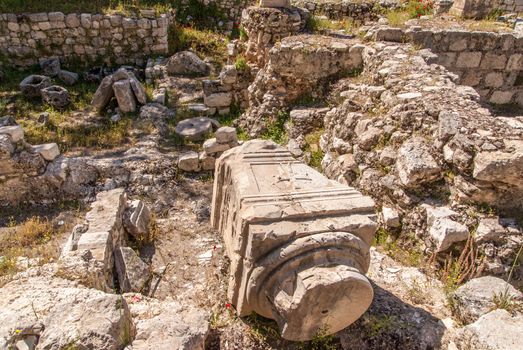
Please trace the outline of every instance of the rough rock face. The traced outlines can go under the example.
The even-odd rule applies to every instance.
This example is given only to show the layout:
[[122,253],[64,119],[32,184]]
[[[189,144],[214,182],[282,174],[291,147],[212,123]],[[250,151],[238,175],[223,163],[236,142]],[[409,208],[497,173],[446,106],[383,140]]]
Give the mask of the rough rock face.
[[460,330],[454,338],[456,344],[462,349],[487,350],[510,350],[523,348],[523,339],[521,335],[523,331],[523,315],[519,315],[513,316],[505,310],[499,309],[491,312],[483,316],[473,323]]
[[373,293],[372,287],[364,275],[369,266],[369,246],[377,226],[373,212],[374,201],[352,189],[329,180],[311,168],[294,160],[288,151],[270,141],[253,140],[226,152],[218,159],[214,186],[211,222],[224,236],[226,252],[231,260],[231,276],[228,295],[242,317],[254,311],[263,316],[275,319],[279,325],[284,338],[294,340],[309,340],[322,328],[332,333],[344,328],[359,318],[371,304]]
[[304,30],[309,15],[306,10],[294,7],[285,8],[281,7],[277,8],[259,7],[250,7],[243,10],[242,14],[241,23],[247,34],[248,38],[247,46],[245,54],[247,60],[262,66],[268,61],[268,52],[273,45],[282,39],[289,36],[298,34]]
[[150,276],[150,269],[148,265],[144,263],[132,248],[128,247],[119,247],[114,251],[116,272],[117,272],[120,289],[123,292],[142,292],[149,280]]
[[274,120],[280,111],[297,98],[306,95],[317,97],[322,96],[323,89],[331,79],[337,75],[346,73],[361,67],[362,62],[361,53],[364,47],[351,40],[317,36],[302,35],[286,38],[276,45],[269,51],[267,64],[258,72],[254,81],[249,87],[249,110],[240,117],[240,126],[254,136],[259,135],[266,129],[268,123]]
[[496,307],[494,301],[497,297],[497,299],[507,298],[516,303],[523,301],[523,294],[502,279],[490,276],[476,278],[469,281],[460,287],[454,292],[453,297],[458,316],[462,322],[469,323],[475,322],[478,318],[486,314]]
[[204,117],[198,117],[182,120],[176,125],[175,132],[182,137],[192,141],[200,141],[204,139],[206,135],[210,134],[214,130],[219,127],[219,123],[215,120],[210,118]]
[[127,303],[121,296],[79,286],[77,283],[62,279],[45,276],[39,276],[16,279],[1,288],[4,297],[0,298],[0,348],[9,348],[18,342],[33,336],[37,341],[37,349],[61,349],[73,347],[91,349],[120,349],[134,336],[134,328]]
[[126,113],[136,112],[137,104],[146,104],[146,96],[145,89],[132,72],[127,71],[125,68],[121,68],[113,74],[105,77],[101,82],[98,88],[94,94],[91,103],[95,110],[99,112],[103,110],[115,96],[121,112]]
[[[521,150],[519,146],[523,131],[503,118],[497,118],[478,104],[479,96],[472,88],[455,85],[456,76],[438,65],[426,63],[422,56],[406,54],[405,49],[398,46],[377,44],[364,50],[363,56],[364,76],[369,79],[366,84],[352,84],[350,80],[338,82],[340,105],[327,113],[325,119],[325,133],[322,137],[321,147],[326,154],[323,165],[329,176],[359,186],[384,201],[389,201],[403,207],[415,205],[422,197],[429,197],[432,193],[450,191],[451,199],[462,202],[481,202],[502,207],[520,207],[523,203],[523,188],[517,175],[521,166]],[[347,153],[352,154],[357,165],[363,172],[359,175],[340,165],[338,158]],[[339,139],[348,144],[343,150],[335,146]],[[501,166],[506,176],[500,176]]]
[[142,297],[136,298],[136,294],[125,294],[124,296],[128,303],[136,329],[136,335],[131,345],[133,350],[138,350],[161,349],[167,346],[169,349],[190,350],[204,350],[205,340],[209,331],[209,314],[203,310],[190,307],[184,307],[178,303],[173,301],[160,301],[150,298]]
[[183,51],[177,53],[170,57],[167,61],[167,72],[172,75],[200,76],[205,76],[209,74],[210,69],[208,64],[202,60],[194,53],[190,51]]

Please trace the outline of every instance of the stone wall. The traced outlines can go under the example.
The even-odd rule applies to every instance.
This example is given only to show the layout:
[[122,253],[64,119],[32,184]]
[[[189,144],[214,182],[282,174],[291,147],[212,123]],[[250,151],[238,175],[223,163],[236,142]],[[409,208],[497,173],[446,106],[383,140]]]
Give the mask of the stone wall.
[[144,55],[159,54],[166,54],[168,50],[168,28],[171,17],[166,14],[137,18],[118,15],[85,14],[64,14],[60,12],[50,12],[52,13],[0,14],[0,48],[6,61],[17,66],[26,66],[36,64],[41,57],[57,56],[64,59],[77,58],[91,61],[102,60],[108,63],[114,62],[118,64],[129,63],[142,63]]
[[330,0],[326,1],[312,0],[296,0],[292,2],[295,6],[307,9],[314,15],[324,15],[331,19],[337,19],[348,18],[359,21],[374,20],[378,18],[378,8],[391,8],[397,6],[398,2],[396,1],[360,0]]
[[412,29],[404,30],[397,28],[381,27],[371,32],[378,41],[392,41],[397,42],[408,41],[429,49],[439,57],[434,61],[460,76],[459,83],[474,87],[483,99],[494,104],[506,104],[515,103],[523,106],[523,39],[512,34],[508,33],[471,32],[455,30],[416,30]]
[[523,0],[455,0],[450,12],[456,15],[467,18],[483,18],[489,15],[494,11],[499,10],[506,12],[519,12],[523,11]]

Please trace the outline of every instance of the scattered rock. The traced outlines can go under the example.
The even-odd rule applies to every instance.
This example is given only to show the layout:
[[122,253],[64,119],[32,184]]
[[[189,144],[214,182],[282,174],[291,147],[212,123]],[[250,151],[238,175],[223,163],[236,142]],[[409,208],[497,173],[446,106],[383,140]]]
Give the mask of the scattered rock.
[[501,309],[492,311],[481,317],[475,322],[459,330],[453,338],[459,349],[490,350],[508,350],[523,349],[523,337],[520,335],[523,334],[523,315],[520,314],[513,316],[505,310]]
[[144,290],[150,278],[150,269],[148,265],[144,263],[132,248],[128,247],[120,247],[115,250],[115,265],[118,277],[120,289],[123,293],[130,292],[140,292]]
[[44,159],[48,161],[52,161],[57,157],[59,156],[60,152],[57,144],[55,143],[47,143],[49,144],[44,144],[32,146],[32,151],[41,155]]
[[140,200],[134,200],[130,201],[124,215],[124,225],[128,233],[132,235],[138,242],[146,242],[149,238],[150,227],[149,226],[151,222],[151,214],[147,206]]
[[204,139],[206,135],[209,135],[215,128],[219,127],[219,123],[213,119],[205,117],[197,117],[183,120],[178,123],[174,131],[179,135],[189,140],[194,141],[199,141]]
[[383,220],[384,224],[388,227],[394,227],[392,228],[400,227],[401,225],[399,214],[395,209],[387,207],[383,207],[382,210]]
[[30,75],[23,80],[20,84],[20,89],[23,94],[27,97],[41,97],[41,90],[51,86],[51,81],[48,77],[40,75]]
[[223,126],[225,127],[220,127],[215,133],[215,137],[217,142],[223,144],[227,144],[237,142],[237,136],[236,129],[233,127]]
[[508,301],[516,303],[523,301],[523,294],[517,290],[510,284],[499,278],[491,276],[486,276],[473,279],[458,288],[453,294],[453,298],[456,311],[460,320],[466,324],[474,322],[479,318],[498,306],[494,302],[496,297],[500,301],[504,298]]
[[91,104],[98,112],[102,111],[109,103],[113,96],[114,96],[114,92],[112,86],[114,81],[112,75],[103,78],[99,86],[93,96]]
[[414,187],[424,183],[430,182],[438,179],[441,175],[441,168],[431,154],[430,146],[425,143],[422,139],[414,138],[404,143],[400,148],[398,152],[398,157],[396,165],[401,182],[408,187]]
[[58,73],[58,77],[64,84],[69,85],[73,85],[78,81],[79,77],[77,73],[72,72],[64,70],[60,70]]
[[200,167],[199,166],[199,157],[198,153],[191,151],[185,153],[180,155],[178,159],[178,166],[181,170],[189,172],[194,172],[199,171]]
[[430,241],[434,244],[436,252],[440,252],[445,250],[451,247],[453,243],[459,242],[467,240],[469,233],[468,228],[464,225],[449,218],[446,217],[435,220],[428,230],[428,234]]
[[41,95],[44,102],[56,108],[62,109],[69,105],[71,101],[69,93],[66,89],[60,86],[55,85],[41,89]]
[[184,51],[176,53],[167,60],[167,70],[169,74],[174,75],[201,76],[205,76],[209,74],[210,69],[207,63],[203,61],[194,53],[190,51]]
[[53,57],[51,58],[42,58],[39,60],[39,64],[42,70],[44,75],[50,76],[52,77],[57,76],[61,69],[59,58]]
[[136,111],[136,100],[132,90],[130,81],[128,78],[123,80],[119,80],[114,82],[112,87],[120,109],[124,113],[132,113]]
[[0,127],[9,126],[15,126],[17,125],[16,121],[13,116],[8,115],[6,116],[0,117]]
[[5,134],[10,136],[12,141],[12,142],[16,143],[23,140],[24,138],[24,132],[21,126],[20,125],[17,125],[13,126],[4,126],[0,127],[0,134]]

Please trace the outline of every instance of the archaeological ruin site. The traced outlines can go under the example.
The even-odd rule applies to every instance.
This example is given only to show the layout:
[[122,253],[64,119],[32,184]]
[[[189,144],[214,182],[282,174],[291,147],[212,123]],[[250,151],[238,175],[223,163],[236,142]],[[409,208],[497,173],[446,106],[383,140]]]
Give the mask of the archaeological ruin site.
[[523,350],[523,0],[0,0],[0,350],[153,350]]

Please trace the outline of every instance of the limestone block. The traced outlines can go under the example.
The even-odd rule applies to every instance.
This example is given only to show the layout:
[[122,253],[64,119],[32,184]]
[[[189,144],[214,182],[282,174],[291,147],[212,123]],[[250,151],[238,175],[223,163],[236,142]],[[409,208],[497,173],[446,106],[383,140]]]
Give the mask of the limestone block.
[[513,91],[494,91],[489,101],[494,104],[506,104],[510,103],[513,97],[515,92]]
[[13,143],[14,142],[15,143],[20,141],[23,140],[24,136],[24,132],[21,126],[20,125],[16,125],[14,126],[6,126],[0,127],[0,134],[6,134],[10,136]]
[[515,302],[523,301],[523,294],[517,290],[510,284],[499,278],[491,276],[486,276],[478,278],[472,279],[457,289],[453,294],[454,305],[458,316],[462,322],[471,323],[495,308],[493,299],[495,296],[499,297],[505,295]]
[[225,152],[217,161],[213,195],[211,224],[223,234],[226,253],[231,260],[228,296],[241,317],[254,312],[277,321],[284,338],[291,340],[309,340],[322,328],[334,333],[348,326],[362,315],[371,303],[373,296],[372,287],[364,275],[369,266],[369,248],[376,226],[373,201],[353,189],[328,179],[313,169],[295,160],[287,150],[270,141],[254,140]]
[[231,105],[232,101],[232,94],[229,92],[221,92],[217,93],[214,93],[210,95],[205,95],[204,98],[204,103],[209,107],[227,107]]
[[497,151],[491,152],[486,151],[478,153],[474,159],[473,177],[479,180],[491,182],[499,182],[511,185],[519,188],[523,188],[523,180],[521,176],[523,169],[523,141],[517,140],[505,140],[505,146],[509,149],[511,148],[515,150],[512,152]]
[[223,144],[218,142],[216,138],[213,138],[206,140],[203,145],[203,147],[204,151],[208,154],[213,154],[221,152],[223,152],[229,149],[230,147],[227,143]]
[[199,157],[198,153],[191,151],[185,153],[180,155],[178,159],[178,167],[182,170],[184,171],[195,172],[200,170],[199,161]]
[[215,136],[216,140],[218,143],[225,144],[237,142],[237,135],[236,130],[234,127],[230,127],[224,126],[215,131]]
[[482,53],[480,52],[463,52],[461,53],[460,53],[457,60],[456,65],[457,68],[476,68],[480,66],[481,59],[482,57]]
[[114,92],[112,87],[113,83],[113,79],[112,75],[104,78],[103,79],[100,84],[93,96],[91,104],[98,111],[102,111],[107,105],[110,101],[114,95]]
[[396,166],[400,180],[405,186],[410,187],[435,180],[441,176],[441,168],[431,154],[431,148],[426,142],[418,138],[413,138],[402,145],[399,150]]
[[207,154],[206,152],[201,152],[199,156],[199,159],[202,170],[206,171],[215,169],[216,158]]
[[118,102],[118,105],[122,113],[131,113],[136,111],[136,100],[134,94],[132,90],[130,80],[128,79],[117,81],[113,83],[113,88],[114,94]]
[[115,265],[117,273],[121,292],[125,293],[128,292],[140,292],[144,289],[150,278],[150,269],[148,265],[142,261],[132,248],[128,247],[121,247],[115,250]]
[[490,350],[494,349],[499,350],[523,349],[523,337],[520,335],[523,334],[523,315],[520,314],[512,315],[507,311],[503,309],[499,309],[490,312],[480,318],[475,322],[459,330],[455,335],[454,340],[460,349]]
[[34,152],[40,154],[45,160],[49,161],[53,161],[60,153],[58,146],[56,143],[47,143],[49,144],[44,144],[32,146],[33,153]]
[[151,214],[147,206],[140,200],[134,200],[128,203],[128,207],[125,212],[124,219],[123,223],[128,233],[132,235],[135,239],[141,242],[145,241],[149,238],[148,236],[150,231],[149,226],[151,219]]
[[440,252],[445,250],[451,247],[453,243],[464,241],[468,239],[469,233],[468,228],[464,225],[449,218],[445,217],[440,219],[435,220],[428,232],[429,237],[435,247],[436,252]]
[[383,207],[382,210],[383,220],[384,224],[388,227],[399,227],[401,226],[399,214],[395,209],[387,207]]
[[282,7],[289,8],[291,7],[291,3],[290,0],[260,0],[259,6],[261,7],[274,8],[278,8]]
[[147,100],[145,89],[141,83],[134,77],[132,77],[128,80],[130,80],[131,87],[134,94],[136,98],[140,104],[146,104]]

